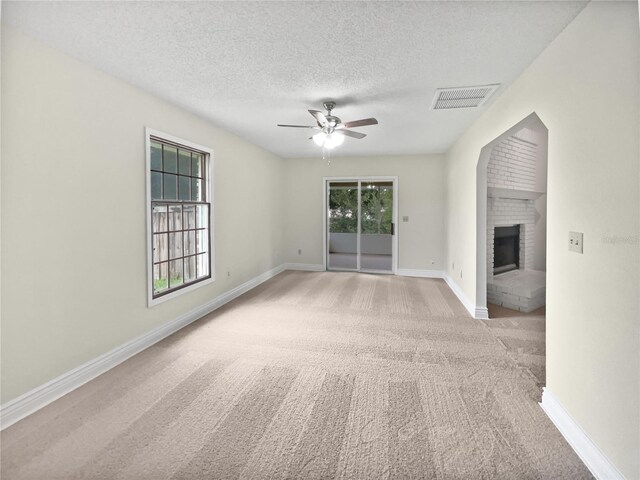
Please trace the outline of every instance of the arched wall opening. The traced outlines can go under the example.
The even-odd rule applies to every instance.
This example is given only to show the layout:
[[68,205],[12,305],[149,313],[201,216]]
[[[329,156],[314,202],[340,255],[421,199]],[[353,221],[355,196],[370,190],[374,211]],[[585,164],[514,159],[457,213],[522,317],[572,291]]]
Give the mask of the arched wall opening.
[[[494,233],[488,230],[488,210],[489,198],[512,197],[532,198],[537,194],[535,201],[536,208],[543,211],[535,211],[536,218],[543,216],[533,227],[526,225],[520,227],[518,240],[520,256],[516,252],[516,261],[505,268],[534,271],[546,271],[546,214],[548,130],[536,113],[534,112],[484,146],[481,150],[477,166],[476,185],[477,198],[476,255],[476,310],[478,318],[489,319],[487,283],[494,273],[491,269],[493,262],[494,245],[489,245],[489,240],[494,238]],[[529,175],[526,169],[532,170],[530,164],[522,167],[526,172],[522,175],[512,169],[514,165],[518,166],[519,159],[512,155],[508,143],[515,139],[527,148],[527,143],[535,144],[536,170]],[[488,171],[489,162],[496,163],[495,155],[502,155],[511,166],[503,172]],[[518,306],[505,303],[513,308]],[[500,211],[509,208],[499,207]],[[524,250],[525,242],[529,248]]]

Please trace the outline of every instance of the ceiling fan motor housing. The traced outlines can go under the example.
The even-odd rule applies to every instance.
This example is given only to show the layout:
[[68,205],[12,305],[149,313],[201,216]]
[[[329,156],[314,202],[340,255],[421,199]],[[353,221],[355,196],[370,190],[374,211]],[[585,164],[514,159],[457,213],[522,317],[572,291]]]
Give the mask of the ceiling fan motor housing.
[[341,120],[337,117],[329,115],[325,117],[327,121],[327,126],[332,127],[334,127],[340,124],[341,122]]
[[328,101],[323,103],[324,108],[326,109],[328,113],[325,117],[327,122],[326,126],[332,129],[341,123],[341,119],[331,114],[332,111],[335,107],[335,102],[331,101]]

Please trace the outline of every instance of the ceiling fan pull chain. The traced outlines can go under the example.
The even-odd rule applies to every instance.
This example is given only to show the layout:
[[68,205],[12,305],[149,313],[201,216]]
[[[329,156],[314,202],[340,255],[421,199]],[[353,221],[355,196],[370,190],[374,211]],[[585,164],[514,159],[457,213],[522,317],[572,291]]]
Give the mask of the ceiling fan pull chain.
[[327,161],[327,166],[330,166],[331,162],[331,150],[326,148],[325,149],[324,145],[322,149],[323,155],[322,159]]

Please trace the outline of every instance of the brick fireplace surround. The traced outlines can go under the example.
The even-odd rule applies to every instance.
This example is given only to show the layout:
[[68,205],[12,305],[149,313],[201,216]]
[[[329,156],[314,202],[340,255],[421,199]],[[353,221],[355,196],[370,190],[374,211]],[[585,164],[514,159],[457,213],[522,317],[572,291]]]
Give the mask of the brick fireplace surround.
[[[488,302],[529,313],[545,304],[545,272],[534,271],[536,211],[535,202],[543,193],[535,191],[536,181],[536,144],[512,135],[496,145],[492,151],[487,169],[488,188],[487,215],[487,298]],[[500,274],[494,276],[494,234],[496,226],[520,226],[519,270]]]

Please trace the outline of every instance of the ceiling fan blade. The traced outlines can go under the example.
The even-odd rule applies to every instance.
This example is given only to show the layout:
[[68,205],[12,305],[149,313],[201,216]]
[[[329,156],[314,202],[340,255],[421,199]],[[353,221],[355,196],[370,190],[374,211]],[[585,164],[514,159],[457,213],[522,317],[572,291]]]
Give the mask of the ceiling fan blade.
[[343,124],[344,128],[351,128],[365,126],[378,124],[378,123],[377,119],[373,118],[369,118],[367,119],[363,119],[355,121],[347,122]]
[[312,126],[294,125],[283,124],[279,124],[276,126],[283,127],[302,128],[306,128],[317,129],[320,127],[316,126]]
[[308,110],[308,111],[316,120],[320,126],[324,126],[327,124],[327,120],[325,116],[322,112],[315,110]]
[[362,133],[344,129],[339,129],[341,130],[335,130],[334,133],[343,135],[358,139],[362,139],[362,138],[366,137],[366,134],[362,134]]

